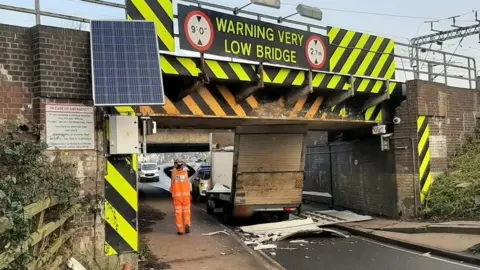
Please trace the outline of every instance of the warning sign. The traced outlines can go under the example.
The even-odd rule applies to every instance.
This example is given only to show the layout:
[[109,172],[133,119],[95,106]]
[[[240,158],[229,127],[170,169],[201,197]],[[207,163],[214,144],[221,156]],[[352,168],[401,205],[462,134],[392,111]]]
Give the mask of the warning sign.
[[317,36],[314,35],[309,38],[306,44],[306,52],[305,50],[307,60],[312,68],[315,69],[320,69],[325,65],[327,58],[326,59],[327,53],[327,49],[325,44],[321,38]]
[[212,54],[256,61],[260,61],[318,70],[328,70],[329,48],[328,37],[301,30],[261,21],[232,15],[192,6],[178,5],[179,28],[184,30],[179,33],[181,49],[197,51]]
[[199,51],[207,51],[211,46],[213,42],[214,38],[213,26],[211,22],[209,17],[204,13],[200,11],[193,11],[188,14],[185,21],[184,28],[188,41],[192,47]]

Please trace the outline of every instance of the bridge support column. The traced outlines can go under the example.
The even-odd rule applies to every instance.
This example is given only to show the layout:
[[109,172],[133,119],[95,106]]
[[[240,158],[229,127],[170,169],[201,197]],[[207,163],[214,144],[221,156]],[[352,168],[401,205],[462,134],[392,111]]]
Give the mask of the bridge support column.
[[138,124],[139,120],[137,116],[108,116],[105,133],[106,147],[105,151],[106,155],[106,170],[104,179],[105,195],[104,209],[105,213],[105,240],[104,247],[106,256],[118,256],[117,261],[136,263],[136,261],[130,262],[123,259],[128,253],[133,254],[137,253],[139,245],[138,224],[138,192],[137,188],[138,168]]

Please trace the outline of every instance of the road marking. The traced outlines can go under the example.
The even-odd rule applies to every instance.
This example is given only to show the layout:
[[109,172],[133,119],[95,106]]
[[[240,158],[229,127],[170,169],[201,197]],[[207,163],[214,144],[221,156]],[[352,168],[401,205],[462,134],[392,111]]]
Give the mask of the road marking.
[[398,247],[393,246],[382,243],[362,237],[354,236],[353,237],[375,244],[393,249],[415,255],[425,258],[428,258],[448,263],[455,265],[461,266],[466,268],[475,269],[480,269],[479,267],[471,266],[473,265],[464,264],[457,262],[445,259],[439,258],[435,256],[423,256],[421,253],[405,249]]

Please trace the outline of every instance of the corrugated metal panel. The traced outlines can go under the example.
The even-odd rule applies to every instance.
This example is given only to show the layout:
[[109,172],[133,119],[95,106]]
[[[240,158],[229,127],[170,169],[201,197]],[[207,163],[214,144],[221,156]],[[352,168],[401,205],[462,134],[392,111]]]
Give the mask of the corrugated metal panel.
[[274,171],[279,172],[304,171],[301,167],[303,142],[304,134],[241,134],[239,137],[238,172],[263,172]]

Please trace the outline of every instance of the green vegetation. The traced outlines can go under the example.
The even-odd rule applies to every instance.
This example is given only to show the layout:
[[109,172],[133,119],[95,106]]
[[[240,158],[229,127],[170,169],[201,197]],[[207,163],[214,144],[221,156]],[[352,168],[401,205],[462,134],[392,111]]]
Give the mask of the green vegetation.
[[[72,165],[63,164],[58,156],[46,155],[46,145],[39,140],[39,129],[35,126],[7,122],[0,126],[0,217],[6,217],[13,226],[1,234],[0,241],[0,254],[6,251],[25,243],[34,227],[35,220],[31,220],[25,213],[25,207],[33,203],[49,198],[54,197],[58,199],[58,208],[49,216],[45,216],[46,220],[52,219],[62,211],[71,207],[70,202],[78,196],[79,183],[75,177]],[[10,269],[26,269],[27,265],[38,257],[34,252],[25,252],[10,265]]]
[[437,177],[426,200],[426,205],[424,213],[426,218],[433,219],[480,220],[480,205],[476,205],[474,197],[480,195],[480,128],[477,127],[476,131],[471,135],[467,137],[464,143],[458,150],[455,156],[452,156],[451,165],[445,173]]

